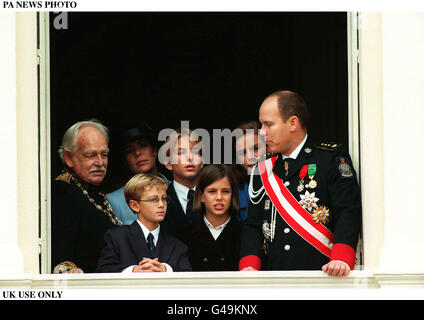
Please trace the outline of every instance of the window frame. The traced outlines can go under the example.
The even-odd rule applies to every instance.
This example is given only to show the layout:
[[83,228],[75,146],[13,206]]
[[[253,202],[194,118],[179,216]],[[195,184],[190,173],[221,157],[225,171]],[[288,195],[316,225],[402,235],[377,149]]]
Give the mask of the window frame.
[[[50,257],[51,247],[51,240],[50,233],[51,225],[50,218],[51,208],[50,204],[51,194],[50,181],[51,183],[51,165],[50,161],[51,157],[50,116],[50,71],[49,12],[37,12],[38,28],[38,43],[39,71],[38,75],[39,115],[39,183],[40,187],[39,198],[39,221],[40,273],[45,274],[51,273],[51,261]],[[348,50],[347,54],[348,60],[348,122],[349,152],[352,158],[353,164],[358,174],[359,184],[361,175],[360,158],[360,116],[359,95],[360,91],[359,82],[359,20],[360,17],[358,12],[347,12],[347,36]],[[358,265],[362,270],[363,266],[363,244],[361,238],[358,245]]]

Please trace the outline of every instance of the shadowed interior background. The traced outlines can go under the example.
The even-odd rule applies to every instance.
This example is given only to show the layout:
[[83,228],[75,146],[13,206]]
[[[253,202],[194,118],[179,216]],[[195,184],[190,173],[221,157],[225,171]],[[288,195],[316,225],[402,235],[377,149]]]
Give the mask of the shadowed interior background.
[[[52,22],[56,14],[50,13],[51,121],[52,177],[56,177],[62,168],[57,152],[66,129],[75,122],[92,118],[100,119],[111,131],[111,150],[108,174],[104,186],[106,193],[125,183],[127,172],[113,148],[114,135],[127,120],[139,119],[148,122],[157,129],[180,127],[180,120],[189,120],[191,129],[204,128],[208,130],[228,128],[232,129],[244,120],[258,119],[258,109],[264,98],[275,90],[285,89],[299,92],[308,103],[311,115],[309,133],[316,141],[348,143],[348,115],[347,14],[340,12],[289,12],[227,13],[223,12],[97,13],[72,13],[67,16],[67,29],[55,29]],[[159,170],[168,175],[167,170],[163,167]]]

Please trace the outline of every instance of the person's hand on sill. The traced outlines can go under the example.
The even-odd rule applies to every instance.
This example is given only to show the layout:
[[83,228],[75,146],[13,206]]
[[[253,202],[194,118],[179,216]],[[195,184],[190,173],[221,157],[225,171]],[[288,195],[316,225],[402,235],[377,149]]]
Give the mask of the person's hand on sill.
[[72,269],[66,272],[66,273],[70,274],[68,273],[76,274],[80,274],[84,273],[82,269],[78,268],[73,268],[75,269]]
[[254,268],[249,266],[250,267],[246,267],[240,270],[241,271],[258,271],[258,270]]
[[351,270],[349,266],[346,262],[339,260],[333,260],[326,264],[322,267],[322,271],[326,272],[329,276],[335,276],[340,277],[347,276],[350,272]]

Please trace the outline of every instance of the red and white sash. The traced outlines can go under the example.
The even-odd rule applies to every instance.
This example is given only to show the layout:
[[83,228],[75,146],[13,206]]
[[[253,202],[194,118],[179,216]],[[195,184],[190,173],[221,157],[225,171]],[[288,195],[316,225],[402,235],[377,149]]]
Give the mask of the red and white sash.
[[330,258],[335,236],[324,226],[314,221],[308,211],[301,206],[296,199],[284,185],[282,180],[273,172],[273,167],[278,156],[275,156],[264,161],[259,162],[260,175],[265,189],[274,206],[277,210],[284,221],[304,239],[322,253]]

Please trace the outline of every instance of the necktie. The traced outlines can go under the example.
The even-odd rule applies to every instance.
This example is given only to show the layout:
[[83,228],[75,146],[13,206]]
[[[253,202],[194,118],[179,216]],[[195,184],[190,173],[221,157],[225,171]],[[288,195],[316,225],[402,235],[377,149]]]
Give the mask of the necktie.
[[153,259],[156,257],[156,253],[155,251],[156,249],[153,241],[154,239],[154,237],[152,233],[149,233],[148,237],[147,238],[147,243],[150,253],[150,258]]
[[186,216],[190,219],[192,217],[193,211],[193,206],[194,190],[189,190],[187,196],[188,201],[187,203],[186,212]]

